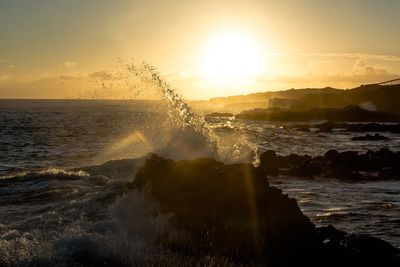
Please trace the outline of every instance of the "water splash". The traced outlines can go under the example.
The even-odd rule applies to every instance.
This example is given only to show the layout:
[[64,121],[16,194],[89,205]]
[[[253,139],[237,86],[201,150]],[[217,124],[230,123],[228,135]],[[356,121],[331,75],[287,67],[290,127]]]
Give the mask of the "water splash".
[[[148,145],[155,150],[148,152],[155,152],[167,157],[175,157],[186,158],[208,156],[215,157],[226,162],[249,161],[256,165],[258,164],[257,147],[247,140],[245,133],[238,129],[234,129],[235,134],[223,135],[216,133],[214,129],[209,125],[202,114],[194,111],[174,89],[171,85],[167,83],[155,66],[145,62],[138,63],[132,62],[126,62],[119,58],[116,66],[113,66],[114,72],[106,72],[105,78],[101,83],[105,93],[111,94],[121,92],[121,87],[125,88],[124,98],[161,100],[167,107],[160,105],[159,110],[162,113],[167,113],[169,119],[172,124],[168,127],[160,126],[158,130],[161,139],[166,140],[166,135],[170,135],[169,138],[167,148],[156,149],[161,145]],[[126,97],[128,93],[130,96]]]
[[[153,66],[147,63],[142,63],[138,65],[132,64],[128,64],[128,71],[133,75],[140,78],[144,83],[151,83],[158,88],[162,98],[166,100],[170,108],[170,115],[174,122],[181,127],[185,129],[189,129],[203,136],[208,140],[207,144],[210,151],[215,152],[222,159],[226,161],[240,161],[250,157],[251,155],[251,160],[256,166],[258,163],[258,156],[256,146],[253,145],[241,134],[236,133],[237,140],[233,144],[229,144],[229,148],[223,145],[224,143],[223,139],[215,133],[205,120],[204,116],[192,110],[192,109],[183,99],[161,76],[160,72]],[[175,112],[178,116],[174,116]]]

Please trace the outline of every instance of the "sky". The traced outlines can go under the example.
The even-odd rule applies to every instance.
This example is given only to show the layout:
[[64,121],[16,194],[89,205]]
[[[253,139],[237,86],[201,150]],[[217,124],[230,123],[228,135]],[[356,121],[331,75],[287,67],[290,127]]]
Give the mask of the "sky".
[[123,87],[104,89],[104,81],[115,79],[115,73],[126,67],[126,62],[147,62],[157,67],[164,79],[187,99],[205,99],[210,97],[295,88],[335,87],[344,89],[400,77],[400,44],[399,23],[400,0],[326,0],[230,1],[136,0],[34,0],[0,0],[0,98],[129,98],[129,92],[123,92]]

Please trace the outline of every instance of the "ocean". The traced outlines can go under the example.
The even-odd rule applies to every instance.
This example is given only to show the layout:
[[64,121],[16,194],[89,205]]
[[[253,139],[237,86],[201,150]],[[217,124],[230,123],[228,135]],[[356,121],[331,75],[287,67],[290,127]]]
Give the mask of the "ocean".
[[[125,183],[134,180],[135,172],[149,153],[156,153],[162,156],[177,159],[185,159],[206,156],[217,157],[225,162],[254,161],[254,154],[271,148],[281,155],[298,154],[323,155],[328,149],[366,151],[387,147],[394,151],[400,151],[400,134],[384,134],[391,138],[386,141],[350,141],[357,134],[338,130],[328,133],[302,132],[286,128],[290,123],[236,120],[231,118],[212,118],[202,121],[202,116],[189,116],[179,121],[165,102],[158,101],[123,100],[0,100],[0,263],[22,265],[35,263],[39,266],[54,266],[54,262],[64,262],[67,266],[82,253],[90,253],[95,250],[105,255],[113,255],[132,263],[155,256],[154,237],[168,222],[168,218],[149,216],[152,201],[142,194],[128,190]],[[296,198],[301,209],[316,225],[333,225],[339,229],[350,232],[366,234],[381,238],[400,248],[400,181],[391,180],[354,182],[320,178],[306,179],[291,177],[270,177],[269,181],[290,196]],[[187,127],[186,123],[193,123],[193,117],[197,126],[207,128],[200,133]],[[182,109],[174,107],[177,112],[182,115]]]

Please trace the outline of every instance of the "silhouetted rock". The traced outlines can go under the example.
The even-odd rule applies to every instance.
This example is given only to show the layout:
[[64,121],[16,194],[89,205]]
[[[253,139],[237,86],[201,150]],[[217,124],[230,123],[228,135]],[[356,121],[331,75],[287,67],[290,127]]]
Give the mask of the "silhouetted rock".
[[327,161],[335,161],[339,159],[340,155],[340,154],[337,150],[333,149],[332,150],[328,150],[325,154],[324,156]]
[[310,126],[308,125],[295,125],[293,128],[297,131],[308,132],[312,131],[310,130]]
[[319,124],[318,127],[318,132],[331,132],[334,127],[335,127],[335,123],[330,121],[327,121],[327,122]]
[[278,173],[278,169],[276,152],[273,150],[268,150],[260,154],[260,164],[263,168],[265,171],[267,175],[277,175]]
[[273,108],[269,109],[256,109],[243,111],[235,116],[237,119],[257,120],[280,121],[299,121],[322,120],[327,120],[333,122],[372,122],[376,121],[387,122],[395,122],[400,120],[398,115],[376,111],[367,110],[354,105],[350,105],[340,108],[313,108],[306,110],[290,110]]
[[[264,170],[245,163],[226,165],[213,159],[206,158],[187,161],[175,161],[152,155],[139,170],[134,181],[128,184],[129,188],[148,193],[158,202],[162,213],[172,213],[171,223],[177,229],[185,232],[184,239],[167,239],[162,243],[165,248],[191,257],[214,256],[239,264],[260,264],[270,266],[397,266],[399,250],[384,241],[374,238],[348,234],[333,227],[316,228],[302,213],[294,199],[290,199],[278,189],[269,185]],[[278,158],[273,151],[269,151],[264,156],[265,164]],[[322,161],[326,157],[318,157],[315,162]]]
[[324,258],[326,261],[320,266],[392,266],[396,266],[400,263],[399,250],[395,248],[389,243],[380,239],[364,235],[347,234],[346,232],[337,229],[330,225],[330,226],[318,228],[318,233],[323,239],[323,243],[326,249],[320,257]]
[[271,150],[262,153],[260,157],[260,165],[264,170],[268,170],[269,174],[274,176],[282,174],[287,175],[301,177],[325,177],[355,180],[376,179],[400,179],[400,153],[395,153],[386,148],[383,148],[377,152],[369,151],[361,155],[356,151],[349,151],[339,152],[335,150],[328,150],[324,156],[318,156],[312,157],[308,155],[301,155],[293,154],[286,156],[276,155],[276,152]]
[[239,164],[225,165],[212,159],[200,159],[189,161],[175,161],[161,158],[153,155],[138,172],[134,181],[127,186],[143,191],[150,187],[150,193],[161,205],[161,211],[167,213],[174,213],[173,223],[180,229],[186,230],[193,239],[193,248],[188,247],[185,243],[185,253],[210,253],[244,261],[263,260],[285,261],[295,256],[300,258],[302,253],[314,246],[317,239],[315,227],[308,218],[304,216],[298,207],[295,200],[289,198],[278,189],[269,185],[264,171],[249,164]]
[[383,136],[379,134],[369,135],[371,134],[367,134],[363,136],[359,136],[351,138],[351,140],[356,141],[376,141],[389,140],[389,138],[385,136]]

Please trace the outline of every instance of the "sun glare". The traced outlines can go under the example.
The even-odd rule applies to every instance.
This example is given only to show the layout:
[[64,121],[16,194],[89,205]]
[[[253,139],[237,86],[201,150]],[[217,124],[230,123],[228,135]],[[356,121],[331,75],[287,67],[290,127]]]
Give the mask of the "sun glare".
[[239,32],[226,32],[217,35],[213,38],[211,38],[206,46],[205,51],[202,56],[202,60],[201,72],[210,83],[223,86],[230,86],[248,83],[263,71],[263,55],[258,43],[252,36]]

